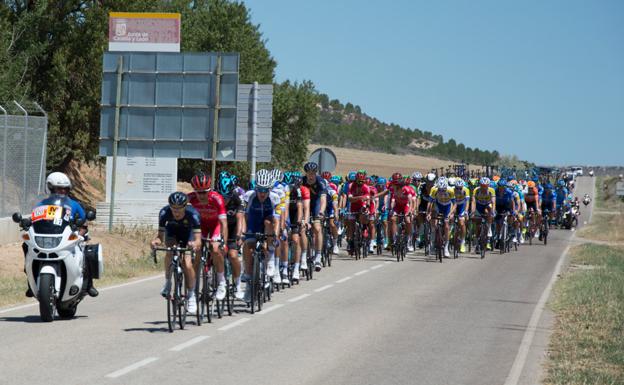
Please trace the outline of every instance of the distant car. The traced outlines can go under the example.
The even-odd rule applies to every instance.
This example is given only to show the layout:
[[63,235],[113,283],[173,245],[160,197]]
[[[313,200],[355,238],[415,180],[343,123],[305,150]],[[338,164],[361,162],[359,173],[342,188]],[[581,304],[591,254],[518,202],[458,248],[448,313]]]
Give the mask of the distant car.
[[574,173],[575,176],[583,176],[583,168],[581,167],[572,167],[571,166],[570,171]]

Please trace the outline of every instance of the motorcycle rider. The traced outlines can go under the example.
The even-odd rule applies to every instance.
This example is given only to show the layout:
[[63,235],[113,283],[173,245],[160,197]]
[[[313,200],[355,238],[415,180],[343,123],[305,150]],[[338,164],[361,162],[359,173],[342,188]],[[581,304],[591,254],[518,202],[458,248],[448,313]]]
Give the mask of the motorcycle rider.
[[[55,204],[61,199],[64,207],[70,214],[70,216],[77,216],[79,219],[86,220],[86,216],[85,211],[79,203],[69,197],[69,193],[72,187],[71,182],[66,174],[59,172],[53,172],[46,178],[46,183],[50,196],[37,204],[36,206]],[[93,285],[93,280],[91,275],[87,268],[86,278],[87,280],[87,292],[89,296],[96,297],[99,293]],[[79,235],[83,237],[87,234],[88,229],[85,221],[79,230]],[[25,295],[32,298],[34,295],[29,284]],[[28,250],[27,246],[24,242],[22,246],[25,258]]]

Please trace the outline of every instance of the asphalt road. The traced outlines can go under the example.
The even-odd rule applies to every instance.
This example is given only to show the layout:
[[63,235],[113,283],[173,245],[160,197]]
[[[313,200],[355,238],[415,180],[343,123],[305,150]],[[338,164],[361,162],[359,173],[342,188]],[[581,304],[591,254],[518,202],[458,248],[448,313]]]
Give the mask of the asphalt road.
[[[543,307],[544,291],[549,285],[574,232],[554,229],[547,245],[522,246],[518,252],[502,255],[489,253],[483,261],[473,254],[440,263],[426,261],[418,251],[399,264],[388,255],[354,261],[341,254],[332,266],[315,275],[315,279],[275,295],[262,311],[251,316],[241,304],[234,315],[197,327],[189,315],[186,330],[167,331],[165,302],[158,294],[162,284],[161,276],[103,290],[97,299],[88,298],[80,305],[75,320],[40,323],[37,306],[31,304],[11,309],[0,309],[0,384],[146,384],[179,383],[261,384],[276,383],[316,384],[525,384],[537,382],[541,373],[540,364],[547,341],[551,315],[538,311]],[[576,194],[592,193],[591,178],[580,178]],[[580,223],[587,221],[590,210],[584,209]]]

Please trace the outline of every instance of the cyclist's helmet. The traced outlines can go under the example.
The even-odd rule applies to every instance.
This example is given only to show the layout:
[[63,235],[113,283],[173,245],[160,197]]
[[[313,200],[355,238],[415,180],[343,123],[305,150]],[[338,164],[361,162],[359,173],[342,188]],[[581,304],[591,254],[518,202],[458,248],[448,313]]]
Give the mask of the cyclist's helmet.
[[356,177],[356,172],[354,171],[350,171],[352,172],[349,172],[347,179],[350,183],[351,182],[355,181]]
[[230,177],[233,185],[236,186],[240,185],[239,184],[239,179],[236,175],[232,174]]
[[561,187],[565,187],[565,181],[563,180],[559,180],[558,183],[559,186]]
[[293,173],[290,171],[286,171],[285,173],[284,171],[282,182],[288,185],[292,184],[293,182]]
[[506,188],[508,185],[506,180],[502,178],[497,182],[497,186],[500,187]]
[[383,186],[385,189],[387,181],[385,178],[381,177],[379,177],[376,182],[376,185],[379,186]]
[[[211,183],[211,177],[202,172],[203,173],[199,173],[192,177],[191,182],[192,187],[196,191],[206,191],[210,189]],[[229,174],[227,177],[229,178]],[[220,175],[221,177],[221,172]]]
[[321,177],[326,180],[330,180],[332,176],[331,172],[327,171],[323,171],[321,174]]
[[270,173],[273,178],[274,181],[273,184],[281,182],[281,181],[283,177],[283,173],[278,169],[272,169]]
[[391,182],[394,184],[398,184],[402,182],[403,178],[401,173],[395,172],[397,173],[393,173],[391,177]]
[[496,175],[494,175],[492,179],[493,181],[498,182],[499,179],[500,181],[500,176]]
[[341,183],[341,177],[337,175],[335,175],[330,178],[330,182],[335,184],[338,185]]
[[256,172],[256,188],[269,189],[274,186],[273,185],[274,179],[273,175],[269,171],[265,169],[262,169]]
[[188,198],[186,194],[182,192],[177,191],[169,195],[168,202],[170,206],[174,206],[181,207],[186,206],[188,203]]
[[487,177],[482,177],[479,182],[480,185],[483,186],[489,186],[490,184],[491,183],[489,178]]
[[534,181],[530,180],[527,184],[529,188],[533,188],[537,186],[536,185]]
[[413,181],[420,181],[422,178],[422,174],[419,172],[417,171],[413,173],[412,176]]
[[550,183],[548,183],[543,187],[548,190],[552,190],[553,189],[553,185]]
[[460,188],[466,187],[466,183],[463,179],[459,178],[457,178],[455,182],[454,188],[455,187],[457,189],[462,189]]
[[441,176],[438,180],[436,184],[437,188],[441,190],[447,189],[449,187],[449,183],[447,178],[443,176]]
[[255,180],[251,180],[248,185],[248,190],[254,190],[256,186],[256,182]]
[[304,165],[304,171],[307,172],[314,171],[314,172],[318,171],[318,164],[314,162],[309,162]]
[[451,187],[455,187],[456,183],[456,179],[455,177],[452,177],[448,178],[448,185]]
[[426,177],[426,181],[432,183],[435,181],[436,175],[432,173],[428,173]]
[[226,177],[219,178],[216,187],[218,192],[225,197],[230,197],[232,194],[234,190],[235,186],[230,176],[224,176]]
[[231,176],[230,172],[225,170],[223,171],[221,171],[218,176],[218,179]]

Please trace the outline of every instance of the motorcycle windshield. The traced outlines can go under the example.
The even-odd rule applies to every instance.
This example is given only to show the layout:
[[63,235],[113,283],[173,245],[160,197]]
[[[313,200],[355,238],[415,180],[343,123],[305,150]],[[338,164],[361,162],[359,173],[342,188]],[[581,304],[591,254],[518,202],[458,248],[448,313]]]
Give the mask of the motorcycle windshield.
[[68,210],[58,205],[43,205],[35,207],[31,215],[32,225],[36,234],[62,234],[66,226],[69,225],[70,214]]

